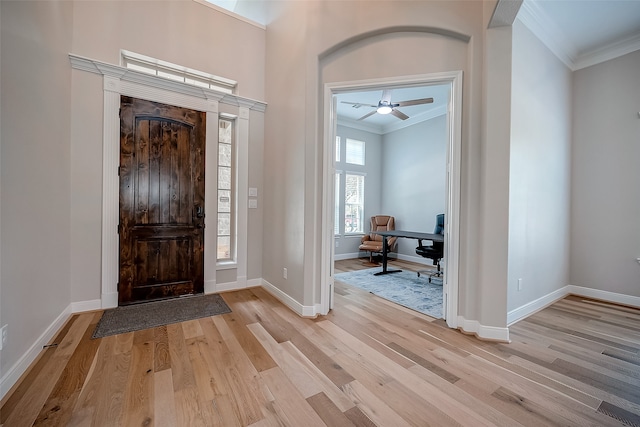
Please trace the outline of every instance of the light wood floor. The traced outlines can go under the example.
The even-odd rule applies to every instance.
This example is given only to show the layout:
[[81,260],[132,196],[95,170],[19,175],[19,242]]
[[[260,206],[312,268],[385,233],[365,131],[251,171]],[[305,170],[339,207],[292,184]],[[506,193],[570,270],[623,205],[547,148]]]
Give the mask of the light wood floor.
[[6,426],[291,426],[488,426],[523,426],[572,425],[579,426],[640,425],[640,311],[571,296],[511,327],[512,344],[488,343],[447,328],[443,322],[395,305],[358,289],[336,284],[335,309],[329,315],[312,320],[300,318],[260,288],[223,293],[232,313],[94,340],[90,338],[101,312],[75,314],[55,337],[56,346],[48,348],[2,404],[0,422]]

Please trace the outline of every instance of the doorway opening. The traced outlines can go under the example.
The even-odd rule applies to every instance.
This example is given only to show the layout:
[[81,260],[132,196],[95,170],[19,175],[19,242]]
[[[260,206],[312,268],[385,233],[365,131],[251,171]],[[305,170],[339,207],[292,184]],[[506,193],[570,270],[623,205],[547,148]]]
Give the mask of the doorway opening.
[[[326,314],[332,307],[336,253],[339,259],[345,255],[344,248],[336,251],[336,243],[347,245],[346,254],[359,239],[358,235],[368,232],[369,214],[376,214],[375,210],[395,209],[390,201],[401,192],[395,191],[394,196],[387,198],[387,202],[377,200],[363,202],[362,210],[365,214],[358,216],[358,209],[352,209],[347,213],[340,202],[346,196],[338,178],[347,173],[339,168],[346,164],[338,159],[347,154],[340,133],[345,133],[345,123],[356,127],[356,132],[368,132],[377,127],[397,135],[410,134],[410,115],[424,121],[429,113],[431,118],[440,117],[443,125],[443,183],[441,204],[431,203],[433,209],[445,214],[445,252],[442,265],[443,269],[442,288],[443,295],[442,316],[450,327],[457,328],[460,174],[462,71],[453,72],[352,82],[327,83],[324,90],[323,205],[321,295],[321,311]],[[396,106],[401,114],[388,117],[376,117],[376,102],[369,100],[365,96],[389,97],[390,92],[392,104],[407,100],[423,100],[430,97],[428,93],[434,93],[434,108],[424,108],[420,111],[413,105]],[[416,206],[396,209],[404,217],[399,228],[416,228],[423,232],[431,233],[433,229],[428,229],[429,212],[420,212]],[[401,174],[395,178],[397,182],[380,182],[378,192],[384,192],[383,186],[392,187],[400,185],[415,189],[419,186],[424,186],[426,182],[401,182],[408,177]],[[410,258],[410,246],[417,242],[405,239],[398,254],[400,258]],[[351,107],[351,117],[344,118],[344,104]],[[425,201],[413,200],[418,204],[424,206]],[[375,191],[376,182],[374,177],[371,185]],[[347,217],[350,222],[347,232]],[[368,177],[364,171],[364,182]],[[339,135],[342,142],[336,142]],[[417,160],[418,168],[421,160]]]

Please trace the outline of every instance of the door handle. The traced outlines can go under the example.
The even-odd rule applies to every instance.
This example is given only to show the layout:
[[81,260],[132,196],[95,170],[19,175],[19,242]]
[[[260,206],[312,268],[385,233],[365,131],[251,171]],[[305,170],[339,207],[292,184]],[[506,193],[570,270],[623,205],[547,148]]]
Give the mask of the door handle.
[[199,218],[203,218],[204,216],[204,210],[202,206],[196,206],[196,217]]

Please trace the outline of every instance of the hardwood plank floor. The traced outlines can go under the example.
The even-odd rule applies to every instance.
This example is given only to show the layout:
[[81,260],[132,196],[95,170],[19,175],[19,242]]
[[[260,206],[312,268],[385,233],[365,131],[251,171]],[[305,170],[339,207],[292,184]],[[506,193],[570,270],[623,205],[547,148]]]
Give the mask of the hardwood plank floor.
[[[41,356],[2,403],[0,421],[3,426],[305,426],[539,426],[543,425],[640,426],[640,310],[570,296],[512,326],[510,344],[486,342],[447,328],[444,322],[397,306],[364,291],[337,282],[334,309],[329,315],[315,319],[301,319],[260,287],[222,294],[232,313],[94,340],[90,338],[101,312],[74,314],[53,340],[58,345],[44,349]],[[367,262],[355,260],[336,263],[336,271],[370,267]],[[394,260],[402,268],[421,267]]]

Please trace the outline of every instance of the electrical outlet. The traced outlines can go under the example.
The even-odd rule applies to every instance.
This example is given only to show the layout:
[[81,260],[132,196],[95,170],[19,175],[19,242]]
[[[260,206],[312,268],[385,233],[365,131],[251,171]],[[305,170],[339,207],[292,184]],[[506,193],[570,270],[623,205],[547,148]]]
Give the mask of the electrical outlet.
[[287,279],[287,268],[283,268],[283,278],[286,279]]
[[519,278],[517,284],[517,290],[520,291],[522,290],[522,278]]
[[8,325],[9,324],[5,325],[1,328],[1,333],[0,350],[6,346],[7,339],[8,335]]

